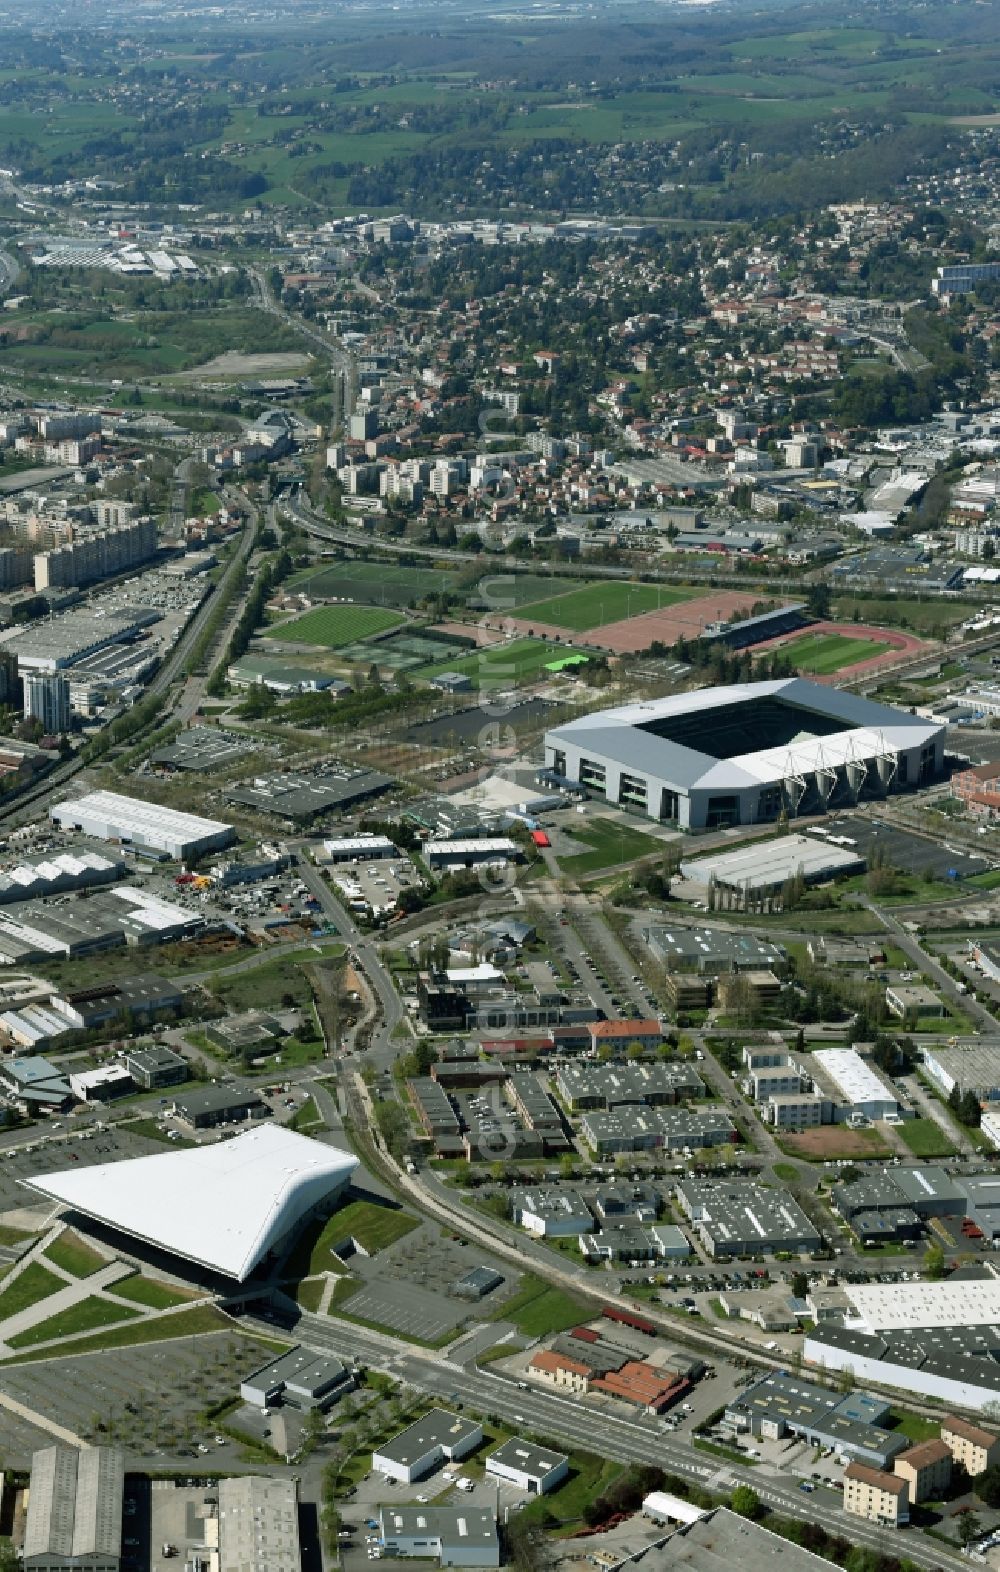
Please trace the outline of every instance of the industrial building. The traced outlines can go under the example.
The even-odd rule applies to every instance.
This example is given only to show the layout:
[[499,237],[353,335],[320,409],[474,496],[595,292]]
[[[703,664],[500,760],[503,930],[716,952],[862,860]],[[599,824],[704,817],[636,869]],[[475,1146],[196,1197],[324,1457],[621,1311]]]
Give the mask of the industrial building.
[[334,1355],[296,1346],[243,1380],[240,1385],[240,1398],[263,1409],[281,1403],[303,1410],[325,1409],[354,1385],[353,1373]]
[[92,850],[80,850],[42,856],[15,864],[0,871],[0,904],[38,899],[57,894],[91,888],[117,881],[125,876],[126,867],[123,861]]
[[26,1572],[119,1572],[122,1555],[122,1525],[124,1478],[124,1455],[116,1448],[100,1446],[84,1448],[53,1446],[33,1453],[24,1536],[22,1564]]
[[524,853],[517,843],[507,837],[482,837],[468,840],[448,840],[425,843],[421,854],[429,869],[436,872],[447,871],[459,868],[468,869],[486,864],[499,865],[524,860]]
[[695,1070],[682,1059],[649,1065],[636,1063],[618,1064],[572,1063],[561,1067],[556,1078],[557,1089],[565,1104],[574,1112],[592,1109],[607,1109],[630,1104],[653,1106],[674,1104],[686,1097],[697,1098],[705,1095],[705,1084]]
[[50,818],[64,829],[74,830],[106,840],[158,853],[183,861],[226,846],[237,838],[232,826],[179,811],[114,792],[96,791],[76,800],[58,803],[50,809]]
[[967,1046],[954,1046],[930,1044],[924,1049],[924,1068],[946,1097],[957,1087],[963,1092],[972,1092],[978,1100],[989,1102],[1000,1101],[1000,1043],[981,1043]]
[[294,1479],[250,1475],[243,1477],[223,1478],[218,1481],[218,1572],[300,1572],[302,1567],[298,1516],[297,1483]]
[[502,1564],[495,1509],[463,1505],[450,1506],[383,1506],[380,1513],[383,1554],[399,1558],[437,1559],[441,1566],[478,1567],[496,1568]]
[[551,1188],[534,1187],[513,1191],[511,1197],[513,1221],[539,1237],[554,1238],[572,1238],[591,1231],[594,1226],[594,1218],[589,1208],[575,1191],[565,1187]]
[[354,1156],[279,1127],[263,1125],[219,1143],[93,1166],[79,1165],[72,1170],[23,1180],[24,1185],[98,1222],[208,1270],[241,1281],[318,1206],[328,1207],[346,1188],[358,1162]]
[[227,800],[273,816],[294,826],[331,812],[343,812],[383,794],[394,785],[392,778],[375,771],[329,767],[312,775],[289,773],[255,777],[251,785],[227,791]]
[[641,1150],[663,1149],[673,1152],[734,1143],[739,1139],[737,1130],[727,1115],[718,1109],[691,1109],[683,1107],[639,1108],[630,1105],[622,1109],[589,1112],[581,1122],[581,1134],[595,1155],[602,1156]]
[[485,1459],[485,1473],[489,1476],[511,1483],[530,1494],[544,1495],[568,1477],[569,1457],[512,1436]]
[[1000,1348],[990,1328],[920,1329],[875,1333],[823,1322],[806,1333],[803,1351],[806,1362],[828,1372],[849,1371],[853,1379],[867,1380],[975,1411],[993,1411],[1000,1402],[1000,1374],[996,1357]]
[[483,1438],[482,1425],[440,1408],[434,1408],[394,1437],[380,1446],[372,1455],[372,1469],[408,1485],[423,1477],[442,1462],[460,1460],[481,1444]]
[[[742,1572],[773,1572],[777,1566],[784,1572],[830,1572],[828,1561],[725,1507],[717,1507],[707,1512],[667,1497],[670,1519],[678,1519],[681,1525],[664,1541],[642,1549],[620,1563],[617,1572],[732,1572],[735,1567]],[[649,1511],[654,1520],[663,1514],[654,1508]]]
[[721,851],[712,855],[682,862],[679,868],[683,877],[701,884],[762,893],[778,890],[789,881],[801,876],[807,884],[818,883],[864,870],[864,859],[858,852],[809,835],[787,835],[770,842]]
[[894,1120],[914,1117],[914,1112],[908,1105],[901,1103],[890,1082],[853,1049],[819,1049],[811,1054],[809,1064],[818,1073],[814,1078],[822,1085],[823,1081],[836,1093],[836,1098],[848,1118],[852,1115],[874,1121],[888,1118]]
[[642,937],[654,959],[671,971],[689,971],[708,976],[716,976],[728,972],[761,969],[784,970],[788,956],[782,946],[760,938],[755,935],[708,928],[684,928],[665,925],[655,925],[643,930]]
[[724,1424],[736,1434],[746,1433],[778,1441],[791,1433],[815,1446],[832,1447],[838,1455],[881,1469],[888,1467],[894,1457],[908,1448],[908,1437],[882,1427],[891,1410],[889,1401],[858,1389],[845,1395],[783,1371],[771,1371],[755,1380],[732,1399],[724,1411]]
[[82,609],[67,611],[50,620],[37,621],[17,630],[4,640],[4,651],[15,653],[20,671],[56,672],[75,665],[111,646],[130,641],[162,619],[162,612],[140,606],[103,609],[100,615]]
[[792,1197],[742,1177],[738,1181],[685,1179],[678,1182],[675,1192],[682,1213],[690,1221],[708,1252],[715,1259],[752,1254],[783,1252],[801,1253],[817,1251],[823,1243],[819,1231]]
[[175,1097],[169,1107],[172,1115],[193,1130],[203,1130],[230,1123],[264,1119],[271,1115],[271,1107],[256,1091],[221,1085],[194,1088]]
[[0,961],[10,964],[24,964],[61,956],[72,959],[125,945],[141,947],[193,937],[205,927],[204,918],[197,912],[165,901],[144,890],[132,886],[95,892],[78,900],[54,904],[41,899],[7,905],[0,913]]
[[888,794],[932,779],[942,770],[944,727],[857,696],[796,678],[705,689],[592,713],[551,729],[545,736],[545,765],[551,776],[596,797],[693,830],[775,821],[783,811],[793,817]]
[[159,769],[201,772],[224,768],[237,762],[251,752],[256,744],[234,732],[215,726],[193,726],[182,731],[168,744],[150,754],[150,762]]

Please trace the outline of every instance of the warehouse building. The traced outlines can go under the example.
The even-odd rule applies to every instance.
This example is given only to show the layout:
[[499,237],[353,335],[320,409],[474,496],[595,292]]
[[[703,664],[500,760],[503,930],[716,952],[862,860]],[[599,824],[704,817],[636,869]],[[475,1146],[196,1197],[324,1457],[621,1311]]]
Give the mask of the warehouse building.
[[664,1541],[642,1550],[620,1564],[620,1572],[733,1572],[734,1567],[743,1572],[773,1572],[777,1566],[784,1572],[829,1572],[830,1562],[723,1506],[704,1512],[672,1497],[665,1498],[669,1511],[652,1505],[659,1499],[655,1494],[651,1500],[650,1514],[655,1520],[660,1517],[679,1520],[681,1525]]
[[1000,1101],[1000,1045],[985,1043],[967,1046],[929,1045],[924,1050],[924,1068],[946,1097],[957,1087],[963,1092],[972,1092],[978,1100],[985,1102]]
[[783,1252],[810,1253],[820,1249],[822,1241],[819,1231],[792,1197],[741,1177],[740,1181],[684,1179],[677,1184],[675,1194],[682,1213],[690,1221],[708,1252],[715,1259],[751,1254]]
[[172,1115],[191,1129],[206,1129],[231,1122],[257,1120],[269,1117],[272,1112],[270,1105],[263,1100],[257,1092],[219,1085],[191,1089],[175,1097],[169,1110]]
[[24,1572],[118,1572],[121,1565],[124,1461],[120,1450],[102,1446],[79,1449],[66,1446],[52,1446],[33,1454],[23,1546]]
[[501,1565],[499,1537],[494,1509],[474,1506],[416,1506],[382,1506],[380,1513],[383,1554],[403,1558],[436,1559],[441,1566],[482,1567],[495,1568]]
[[439,872],[457,869],[469,869],[484,865],[499,865],[524,861],[524,853],[517,843],[507,837],[484,837],[476,839],[446,840],[425,843],[421,853],[430,871]]
[[324,814],[348,811],[361,803],[370,801],[388,791],[394,785],[392,778],[376,771],[329,767],[310,775],[287,773],[255,777],[251,785],[230,790],[226,800],[261,811],[293,826],[307,823]]
[[569,1457],[512,1436],[485,1460],[486,1475],[511,1483],[530,1494],[542,1495],[547,1493],[567,1477],[569,1470]]
[[63,828],[171,857],[183,861],[226,846],[237,838],[232,826],[110,791],[96,791],[76,800],[59,803],[50,809],[50,818]]
[[813,1078],[827,1084],[834,1092],[847,1117],[861,1117],[870,1120],[913,1118],[915,1113],[909,1106],[901,1103],[891,1084],[871,1064],[852,1049],[819,1049],[811,1054],[809,1064],[819,1073]]
[[218,1480],[218,1572],[301,1572],[301,1553],[298,1516],[297,1482],[293,1479],[252,1475]]
[[254,743],[234,732],[215,726],[194,726],[182,731],[167,745],[150,754],[150,763],[160,769],[183,771],[208,772],[234,764],[253,750]]
[[712,855],[683,861],[679,868],[684,878],[705,886],[716,885],[729,889],[765,893],[779,890],[788,882],[800,876],[808,884],[815,884],[864,870],[864,860],[856,852],[807,835],[787,835],[770,842],[721,851]]
[[243,1401],[265,1409],[281,1402],[301,1410],[325,1409],[354,1385],[353,1375],[335,1355],[297,1346],[243,1380],[240,1385],[240,1396]]
[[0,874],[0,904],[25,901],[112,883],[126,875],[126,866],[122,861],[105,856],[95,851],[68,852],[31,859],[6,869]]
[[440,1408],[434,1408],[372,1453],[372,1469],[408,1485],[420,1479],[444,1461],[457,1461],[469,1454],[483,1442],[482,1425]]
[[545,736],[545,766],[553,778],[585,789],[593,796],[693,830],[775,821],[783,811],[793,817],[912,787],[934,778],[942,770],[944,727],[858,696],[795,678],[705,689],[592,713],[551,729]]

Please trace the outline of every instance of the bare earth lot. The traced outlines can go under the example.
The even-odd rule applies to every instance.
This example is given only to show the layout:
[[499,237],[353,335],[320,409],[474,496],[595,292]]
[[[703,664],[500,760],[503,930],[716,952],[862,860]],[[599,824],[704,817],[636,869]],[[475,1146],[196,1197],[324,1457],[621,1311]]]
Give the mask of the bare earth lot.
[[177,375],[186,379],[225,376],[266,376],[272,374],[296,373],[303,371],[308,367],[311,357],[306,353],[295,351],[252,353],[229,351],[219,355],[199,366]]

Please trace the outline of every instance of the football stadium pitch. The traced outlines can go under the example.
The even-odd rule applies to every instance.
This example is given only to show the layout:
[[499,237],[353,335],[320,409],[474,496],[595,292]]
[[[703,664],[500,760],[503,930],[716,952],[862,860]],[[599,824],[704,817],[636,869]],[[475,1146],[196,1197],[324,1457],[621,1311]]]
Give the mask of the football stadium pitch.
[[268,637],[309,645],[338,649],[395,627],[405,620],[400,614],[383,608],[350,604],[328,606],[316,608],[293,620],[273,625],[268,629]]

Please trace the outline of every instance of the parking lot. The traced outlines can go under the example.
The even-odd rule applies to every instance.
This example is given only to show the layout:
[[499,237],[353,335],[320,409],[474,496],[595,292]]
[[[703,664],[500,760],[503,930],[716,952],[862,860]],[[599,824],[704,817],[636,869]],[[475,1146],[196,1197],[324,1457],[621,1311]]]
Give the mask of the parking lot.
[[888,864],[907,874],[948,878],[954,873],[960,880],[990,868],[990,860],[984,856],[974,856],[893,827],[880,820],[858,815],[823,820],[822,828],[831,836],[846,836],[855,843],[859,853],[868,857],[874,847],[881,848]]
[[[518,1275],[503,1264],[493,1261],[485,1252],[443,1235],[435,1225],[426,1223],[370,1259],[359,1255],[352,1257],[351,1268],[362,1280],[362,1287],[348,1302],[347,1313],[433,1343],[463,1325],[469,1319],[492,1314],[515,1289]],[[455,1296],[454,1286],[467,1272],[486,1265],[500,1272],[505,1281],[481,1302]]]
[[[0,1389],[38,1413],[54,1420],[93,1444],[114,1442],[139,1455],[198,1456],[199,1444],[231,1466],[238,1461],[241,1448],[237,1442],[216,1446],[212,1427],[199,1417],[207,1407],[236,1394],[240,1380],[265,1364],[272,1352],[263,1345],[235,1331],[212,1333],[166,1342],[0,1369]],[[16,1460],[23,1467],[33,1446],[52,1443],[17,1435],[13,1417],[4,1411],[5,1458],[15,1461],[15,1447],[26,1447]]]
[[111,1129],[77,1128],[60,1121],[54,1123],[35,1141],[0,1153],[0,1213],[28,1206],[42,1206],[46,1214],[51,1210],[51,1204],[26,1189],[21,1181],[33,1177],[74,1170],[78,1164],[104,1164],[165,1151],[162,1143],[120,1128]]

